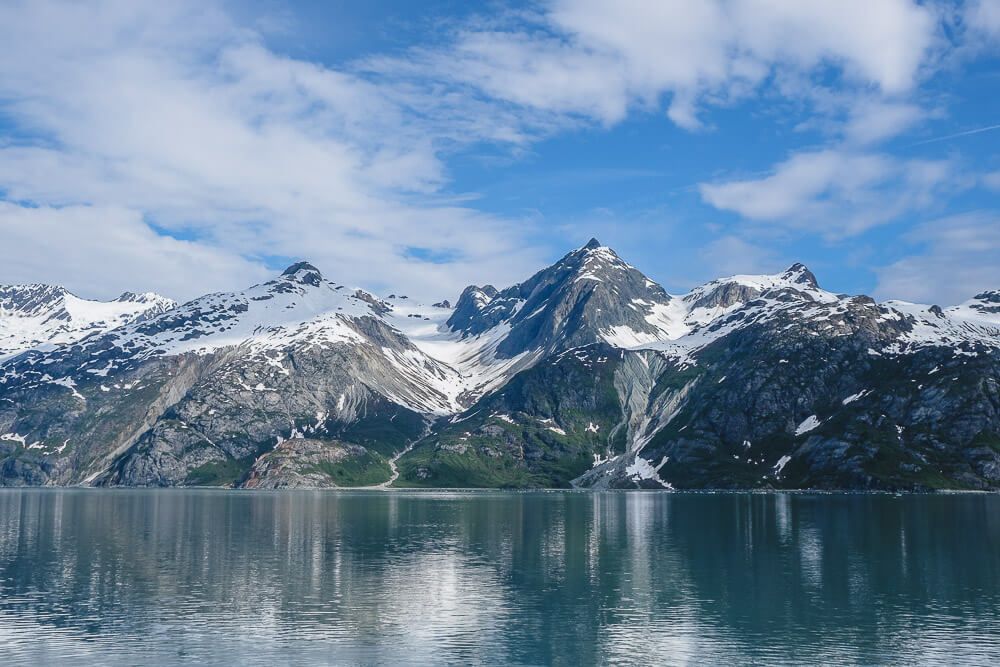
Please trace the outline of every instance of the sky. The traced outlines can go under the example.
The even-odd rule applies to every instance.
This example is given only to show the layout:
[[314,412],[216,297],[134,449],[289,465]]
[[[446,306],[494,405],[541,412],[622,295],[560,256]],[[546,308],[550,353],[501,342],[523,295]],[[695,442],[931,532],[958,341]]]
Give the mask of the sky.
[[889,0],[555,0],[539,2],[248,0],[94,1],[0,0],[0,283],[60,283],[83,297],[110,298],[126,290],[158,292],[181,300],[264,281],[296,259],[310,260],[332,281],[429,299],[454,298],[467,283],[509,286],[595,236],[674,294],[731,273],[776,273],[795,261],[805,262],[830,291],[951,305],[1000,284],[1000,0],[939,1]]

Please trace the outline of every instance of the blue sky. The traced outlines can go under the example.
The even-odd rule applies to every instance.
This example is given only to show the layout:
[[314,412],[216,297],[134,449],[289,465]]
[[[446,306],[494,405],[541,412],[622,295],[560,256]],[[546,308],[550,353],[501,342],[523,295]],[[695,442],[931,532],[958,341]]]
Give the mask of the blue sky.
[[5,249],[0,282],[56,281],[85,296],[108,297],[125,290],[154,290],[183,300],[205,291],[238,288],[267,277],[292,259],[308,258],[338,282],[435,299],[453,297],[468,282],[508,285],[595,236],[676,294],[722,274],[778,271],[796,260],[808,263],[828,290],[951,304],[1000,282],[1000,0],[919,3],[908,0],[706,0],[700,3],[576,0],[529,3],[409,2],[54,2],[36,0],[0,6],[0,240]]

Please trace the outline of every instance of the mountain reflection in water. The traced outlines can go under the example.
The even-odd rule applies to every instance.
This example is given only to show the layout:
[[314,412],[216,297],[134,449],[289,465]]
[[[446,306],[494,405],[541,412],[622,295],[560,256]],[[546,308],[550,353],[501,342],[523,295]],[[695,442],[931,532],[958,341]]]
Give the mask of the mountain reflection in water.
[[232,492],[201,490],[7,490],[0,491],[0,662],[6,665],[71,663],[140,664],[586,664],[743,663],[1000,663],[1000,495],[914,495],[427,492]]

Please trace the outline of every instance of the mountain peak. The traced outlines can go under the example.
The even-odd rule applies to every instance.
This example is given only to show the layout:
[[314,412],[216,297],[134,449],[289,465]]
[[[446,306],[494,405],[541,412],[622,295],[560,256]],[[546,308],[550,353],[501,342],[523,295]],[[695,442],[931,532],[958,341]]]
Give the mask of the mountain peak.
[[450,329],[465,336],[476,336],[501,325],[506,329],[496,329],[492,351],[498,358],[511,359],[525,354],[526,363],[540,354],[601,342],[650,342],[677,331],[676,311],[668,309],[672,299],[661,287],[624,261],[610,248],[593,239],[584,246],[570,252],[552,265],[539,271],[525,281],[497,292],[491,288],[471,286],[463,292],[447,324]]
[[802,263],[796,262],[783,272],[782,277],[795,283],[806,285],[815,288],[819,287],[818,282],[813,273]]
[[318,286],[322,280],[322,275],[318,269],[307,261],[300,261],[291,265],[283,271],[282,276],[297,282],[314,286]]
[[58,285],[38,284],[13,284],[9,285],[0,285],[0,312],[15,313],[25,316],[38,315],[53,308],[62,308],[64,303],[63,299],[69,294],[66,289]]

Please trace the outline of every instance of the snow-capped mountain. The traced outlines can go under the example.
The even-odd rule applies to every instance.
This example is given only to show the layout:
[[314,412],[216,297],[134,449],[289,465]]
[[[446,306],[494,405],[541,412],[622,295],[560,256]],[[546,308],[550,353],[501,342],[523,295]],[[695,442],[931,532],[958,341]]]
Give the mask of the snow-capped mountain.
[[174,301],[153,293],[136,294],[131,292],[124,293],[114,300],[106,302],[79,298],[62,287],[38,284],[23,285],[0,285],[0,361],[30,349],[47,348],[74,342],[92,334],[107,331],[127,323],[164,312],[176,305]]
[[460,295],[453,310],[426,313],[435,327],[402,325],[417,345],[453,366],[464,378],[467,399],[478,397],[503,385],[510,378],[553,354],[601,340],[625,347],[673,338],[686,331],[683,304],[622,259],[611,249],[594,239],[523,282],[500,291],[490,285],[467,287]]
[[[4,301],[4,309],[31,321],[92,323],[81,336],[59,331],[0,364],[0,484],[244,485],[262,488],[396,483],[417,486],[567,486],[918,488],[1000,486],[1000,292],[985,292],[951,309],[875,300],[824,291],[809,269],[797,263],[779,274],[722,278],[673,296],[595,239],[523,282],[504,289],[470,286],[456,300],[424,305],[397,294],[383,298],[330,281],[308,262],[295,263],[275,279],[240,292],[210,294],[177,307],[154,296],[124,295],[108,316],[85,318],[76,298],[52,287]],[[152,304],[139,315],[124,312],[140,303]]]
[[528,352],[550,354],[601,339],[624,346],[679,336],[683,331],[683,307],[660,286],[621,259],[613,250],[592,239],[588,244],[568,254],[555,264],[539,272],[523,283],[498,291],[491,286],[470,286],[463,291],[447,324],[451,330],[468,337],[503,331],[496,349],[497,357],[508,358]]
[[151,357],[212,354],[229,349],[246,363],[264,363],[287,375],[277,360],[288,350],[304,351],[329,349],[339,344],[379,352],[372,357],[383,366],[377,389],[406,407],[430,414],[444,414],[456,410],[455,373],[451,368],[421,353],[384,320],[391,306],[371,294],[325,280],[317,269],[304,261],[289,267],[276,279],[241,292],[209,294],[165,312],[113,330],[104,337],[81,344],[92,357],[79,370],[100,375],[131,369]]
[[[737,276],[712,281],[684,295],[670,295],[594,241],[522,284],[502,291],[489,287],[467,287],[446,327],[463,340],[490,340],[494,360],[510,355],[532,355],[503,383],[498,383],[471,407],[440,426],[403,461],[402,479],[416,485],[541,485],[691,487],[807,486],[865,488],[996,487],[1000,481],[1000,391],[996,380],[1000,363],[1000,330],[996,326],[996,293],[984,294],[948,310],[823,291],[812,272],[799,263],[775,275]],[[520,326],[528,334],[511,335]]]
[[57,349],[24,353],[0,367],[0,393],[7,399],[0,407],[0,438],[59,461],[43,475],[59,483],[177,484],[214,478],[234,460],[251,464],[286,439],[307,434],[334,439],[351,430],[354,445],[365,441],[392,453],[396,445],[422,432],[425,416],[456,411],[457,376],[451,368],[425,355],[384,319],[391,307],[368,293],[326,281],[315,267],[299,262],[273,280],[241,292],[211,294],[154,316]]

